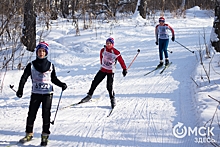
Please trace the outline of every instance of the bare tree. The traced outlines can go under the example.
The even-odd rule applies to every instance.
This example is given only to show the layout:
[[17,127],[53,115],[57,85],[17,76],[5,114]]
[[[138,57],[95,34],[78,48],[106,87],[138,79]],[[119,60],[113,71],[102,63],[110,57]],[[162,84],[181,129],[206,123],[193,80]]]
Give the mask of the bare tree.
[[36,46],[36,16],[33,8],[34,0],[27,0],[24,6],[24,25],[23,29],[22,33],[23,31],[23,37],[22,35],[21,42],[22,42],[24,46],[26,46],[28,51],[32,51],[33,52]]
[[68,8],[70,3],[69,0],[61,0],[61,2],[60,6],[62,14],[64,18],[68,18],[67,17],[70,13],[69,12],[69,8]]
[[76,18],[75,13],[77,10],[77,8],[78,0],[72,0],[71,4],[72,10],[72,16],[74,22]]
[[179,9],[180,11],[180,15],[182,15],[184,13],[185,9],[186,0],[182,0],[182,2]]
[[58,17],[58,13],[57,4],[57,0],[56,1],[52,0],[50,0],[50,19],[52,20],[56,20]]
[[215,16],[216,16],[213,25],[214,23],[213,28],[213,34],[216,34],[218,39],[215,39],[211,40],[212,44],[212,45],[218,53],[219,51],[220,53],[220,0],[216,0],[215,7]]
[[146,19],[146,10],[147,4],[147,0],[140,0],[140,5],[138,7],[139,12],[141,17],[144,19]]

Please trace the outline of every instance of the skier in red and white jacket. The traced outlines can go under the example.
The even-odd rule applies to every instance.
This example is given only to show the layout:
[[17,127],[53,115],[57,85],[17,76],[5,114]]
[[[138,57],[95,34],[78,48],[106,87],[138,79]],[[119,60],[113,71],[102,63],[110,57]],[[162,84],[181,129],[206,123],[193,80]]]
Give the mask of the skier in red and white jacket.
[[118,61],[120,64],[123,70],[122,74],[123,74],[124,78],[126,76],[127,72],[126,66],[122,57],[120,53],[117,49],[114,48],[114,39],[112,38],[108,38],[106,41],[106,46],[100,50],[100,60],[101,68],[96,75],[93,80],[87,96],[81,100],[82,103],[87,102],[91,99],[94,92],[96,88],[103,79],[107,76],[107,90],[108,90],[111,103],[111,107],[113,108],[116,106],[115,95],[114,90],[113,92],[113,87],[114,75],[116,63]]
[[169,37],[168,30],[171,31],[172,35],[171,41],[175,41],[175,36],[173,28],[169,25],[165,23],[165,19],[164,17],[160,17],[159,19],[159,23],[160,24],[156,25],[155,30],[156,41],[155,44],[158,45],[159,45],[159,54],[160,62],[158,66],[156,67],[160,67],[163,66],[163,54],[164,52],[165,60],[165,65],[168,65],[169,63],[168,54],[167,50],[169,42]]

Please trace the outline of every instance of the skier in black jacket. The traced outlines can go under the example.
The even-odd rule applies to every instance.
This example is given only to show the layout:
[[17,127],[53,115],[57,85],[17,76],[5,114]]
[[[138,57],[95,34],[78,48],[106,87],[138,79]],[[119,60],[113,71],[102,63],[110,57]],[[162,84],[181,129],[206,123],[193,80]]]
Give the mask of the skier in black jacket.
[[31,140],[33,137],[33,130],[34,122],[36,118],[37,112],[39,108],[41,103],[42,103],[42,114],[43,122],[41,140],[41,144],[42,146],[46,146],[48,141],[48,139],[50,132],[49,130],[50,126],[51,107],[53,94],[53,87],[52,83],[62,88],[62,92],[63,91],[67,88],[67,84],[63,83],[57,78],[54,66],[51,62],[47,60],[48,52],[48,44],[44,42],[41,42],[37,45],[36,50],[36,60],[33,61],[27,65],[22,76],[20,80],[19,87],[16,93],[17,97],[21,98],[23,94],[23,89],[26,82],[29,76],[31,76],[32,82],[32,90],[30,102],[28,115],[26,123],[26,136],[19,141],[23,143],[24,143]]

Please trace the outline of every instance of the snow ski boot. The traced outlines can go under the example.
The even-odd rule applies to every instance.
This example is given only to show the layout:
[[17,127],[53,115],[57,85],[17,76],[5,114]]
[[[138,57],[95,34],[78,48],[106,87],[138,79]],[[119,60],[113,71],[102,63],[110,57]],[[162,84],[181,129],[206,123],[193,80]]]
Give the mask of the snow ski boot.
[[41,138],[41,146],[47,146],[49,135],[50,134],[42,133]]
[[163,62],[160,62],[157,66],[157,68],[159,68],[163,66]]
[[165,61],[165,66],[167,66],[169,64],[169,60],[167,58]]
[[25,143],[31,140],[32,140],[33,136],[33,133],[26,133],[26,136],[18,141],[21,143]]
[[91,95],[88,95],[80,101],[80,103],[84,103],[89,101],[92,97]]

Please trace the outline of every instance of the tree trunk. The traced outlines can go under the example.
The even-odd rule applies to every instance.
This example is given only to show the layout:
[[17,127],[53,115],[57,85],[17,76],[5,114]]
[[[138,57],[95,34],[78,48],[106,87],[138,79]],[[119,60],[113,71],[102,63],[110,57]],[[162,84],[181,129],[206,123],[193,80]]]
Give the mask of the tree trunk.
[[33,5],[34,1],[32,0],[27,0],[24,6],[24,24],[22,32],[23,32],[23,36],[21,38],[21,42],[22,42],[24,46],[26,46],[28,51],[32,51],[32,53],[35,49],[36,45],[36,16],[33,9]]
[[72,0],[71,4],[72,8],[72,17],[75,22],[76,16],[75,17],[76,8],[76,0]]
[[216,34],[218,39],[215,39],[211,40],[212,45],[218,53],[219,51],[220,53],[220,0],[216,0],[215,7],[215,19],[213,25],[213,26],[214,31],[212,32]]
[[58,19],[58,15],[57,4],[55,3],[54,5],[53,2],[55,1],[51,0],[50,1],[50,19],[53,20],[57,20]]
[[180,9],[182,12],[185,8],[185,6],[186,0],[182,0],[181,7],[180,5]]
[[146,10],[147,4],[147,0],[140,0],[140,5],[138,6],[138,10],[140,14],[140,16],[144,19],[146,19]]
[[69,4],[69,0],[61,0],[61,5],[60,3],[61,9],[61,11],[64,18],[68,18],[67,17],[69,14],[69,7],[68,9]]

